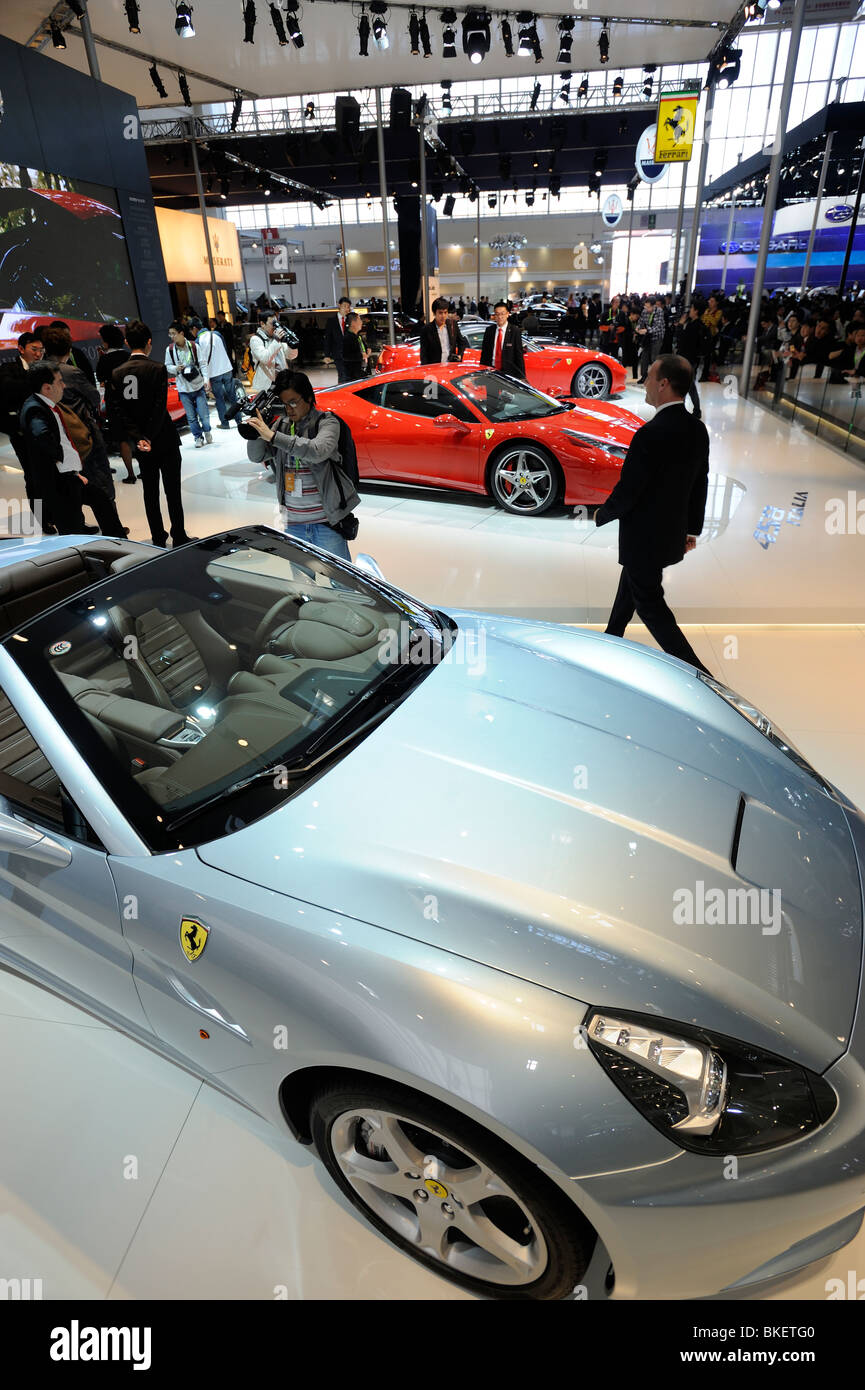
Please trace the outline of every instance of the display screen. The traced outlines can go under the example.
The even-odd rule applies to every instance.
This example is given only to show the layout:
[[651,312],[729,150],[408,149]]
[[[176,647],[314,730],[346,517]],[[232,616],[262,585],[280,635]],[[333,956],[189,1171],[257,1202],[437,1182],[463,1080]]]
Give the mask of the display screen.
[[0,348],[10,348],[19,334],[32,326],[30,319],[60,318],[68,322],[77,341],[95,338],[100,323],[134,319],[138,312],[123,227],[113,189],[6,163],[0,163]]

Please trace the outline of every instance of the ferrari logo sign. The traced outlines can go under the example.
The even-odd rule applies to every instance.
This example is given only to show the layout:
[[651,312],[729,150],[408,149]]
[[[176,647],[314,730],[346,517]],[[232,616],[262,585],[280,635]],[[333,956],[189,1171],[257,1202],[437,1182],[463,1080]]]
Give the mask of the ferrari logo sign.
[[494,433],[494,429],[485,429],[484,434],[485,440],[489,441],[493,437]]
[[437,1181],[433,1179],[426,1179],[424,1185],[428,1192],[433,1196],[442,1200],[448,1197],[448,1189]]
[[688,162],[692,156],[694,132],[699,94],[694,91],[662,94],[659,104],[654,158],[657,163]]
[[210,930],[196,919],[183,918],[180,925],[180,943],[184,954],[190,962],[194,962],[203,952],[206,946]]

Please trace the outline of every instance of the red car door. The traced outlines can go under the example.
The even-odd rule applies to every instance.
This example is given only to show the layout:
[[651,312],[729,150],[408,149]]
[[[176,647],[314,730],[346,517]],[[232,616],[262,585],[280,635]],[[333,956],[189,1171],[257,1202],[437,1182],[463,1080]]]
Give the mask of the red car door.
[[419,378],[385,381],[382,405],[371,413],[369,447],[376,473],[400,481],[477,490],[480,484],[480,450],[482,426],[465,402],[441,383]]

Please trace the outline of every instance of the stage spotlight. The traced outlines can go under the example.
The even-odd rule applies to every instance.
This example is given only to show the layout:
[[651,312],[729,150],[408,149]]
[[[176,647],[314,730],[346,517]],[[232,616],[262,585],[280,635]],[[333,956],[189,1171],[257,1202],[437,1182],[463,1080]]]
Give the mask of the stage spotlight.
[[473,65],[480,64],[490,49],[490,20],[486,10],[470,9],[462,19],[462,34],[463,50]]
[[50,22],[50,30],[53,47],[60,50],[66,50],[66,42],[63,32],[57,23],[52,19]]
[[276,4],[270,3],[269,7],[272,23],[280,46],[286,46],[288,41],[281,12]]
[[182,71],[178,73],[178,83],[180,90],[182,99],[187,108],[192,106],[186,73]]
[[629,131],[629,124],[627,116],[620,119],[618,127],[618,134],[621,136],[627,136]]
[[447,78],[440,83],[443,90],[442,101],[442,105],[443,109],[449,112],[452,110],[451,91],[452,82]]
[[505,55],[510,58],[514,56],[513,38],[511,26],[509,20],[503,19],[501,22],[501,31],[503,44],[505,51]]
[[711,63],[709,79],[728,87],[732,86],[740,74],[742,51],[729,46],[725,46]]
[[623,92],[623,76],[620,75],[616,77],[613,84],[612,93],[614,97],[621,97]]
[[454,196],[449,194],[445,199],[443,206],[443,214],[446,216],[451,217],[453,214],[455,206],[455,200]]
[[247,43],[254,43],[254,33],[257,17],[254,0],[246,0],[243,8],[244,36],[243,42]]
[[602,31],[599,37],[598,42],[601,63],[606,64],[609,60],[609,37],[606,19],[603,24]]
[[286,25],[289,36],[295,48],[300,49],[304,47],[304,40],[297,16],[296,12],[298,0],[287,0],[287,6]]
[[559,198],[561,189],[561,180],[559,175],[553,175],[550,179],[549,190],[550,196]]
[[559,93],[559,97],[565,104],[569,104],[570,88],[570,73],[562,73],[563,80]]
[[412,12],[409,19],[410,52],[412,56],[419,56],[420,52],[420,42],[419,21],[416,14]]
[[372,33],[375,44],[382,51],[386,51],[389,47],[386,18],[387,12],[387,6],[383,0],[371,0],[370,11],[373,16],[372,25]]
[[149,74],[152,82],[158,94],[162,98],[167,98],[167,91],[163,83],[155,63],[149,67]]
[[442,57],[446,59],[456,58],[456,37],[455,28],[457,21],[456,10],[449,8],[442,11],[440,16],[443,27],[442,39],[443,43]]
[[223,200],[227,199],[231,186],[230,179],[227,177],[223,177],[220,181],[220,196]]
[[600,179],[606,169],[608,158],[608,154],[606,150],[600,150],[596,152],[593,163],[593,169],[595,177]]
[[195,36],[192,14],[192,7],[184,0],[177,0],[175,7],[175,28],[177,36],[181,38],[187,38]]
[[311,100],[306,103],[305,112],[305,118],[312,121],[315,117],[315,103]]
[[533,112],[537,108],[538,102],[541,94],[542,88],[540,81],[536,81],[534,87],[531,99],[530,108]]
[[360,56],[368,57],[369,45],[369,41],[371,29],[370,22],[365,12],[363,12],[358,23],[359,51]]
[[574,22],[573,18],[566,17],[559,20],[558,25],[559,37],[559,51],[557,59],[559,63],[569,64],[571,60],[571,53],[573,38],[572,33]]
[[139,7],[136,0],[124,0],[124,7],[128,23],[129,32],[135,34],[140,34],[139,11]]
[[432,51],[430,33],[425,11],[423,11],[421,16],[419,29],[421,45],[424,58],[428,58],[432,56]]
[[581,101],[587,99],[589,91],[589,81],[587,76],[585,76],[580,85],[578,92],[578,97]]
[[243,102],[243,95],[240,91],[236,91],[231,117],[230,127],[231,131],[235,131],[238,124]]
[[653,84],[653,80],[652,76],[649,76],[645,79],[642,91],[645,99],[650,100],[652,96]]
[[534,191],[527,191],[525,195],[525,199],[526,205],[530,207],[534,205],[535,197]]
[[532,56],[535,51],[535,45],[537,41],[536,20],[534,13],[527,11],[519,11],[516,15],[519,38],[517,52],[517,56],[524,57]]
[[495,208],[497,203],[497,197],[494,193],[488,195],[488,208]]

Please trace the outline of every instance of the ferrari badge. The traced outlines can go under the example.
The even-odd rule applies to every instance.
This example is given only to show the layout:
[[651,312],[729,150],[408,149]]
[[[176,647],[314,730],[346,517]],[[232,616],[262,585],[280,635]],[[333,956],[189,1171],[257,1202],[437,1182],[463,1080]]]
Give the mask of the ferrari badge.
[[485,440],[489,441],[493,437],[494,433],[494,429],[485,429],[484,433],[485,437]]
[[196,919],[183,918],[180,925],[180,944],[185,955],[189,961],[193,962],[200,957],[206,946],[210,930]]

